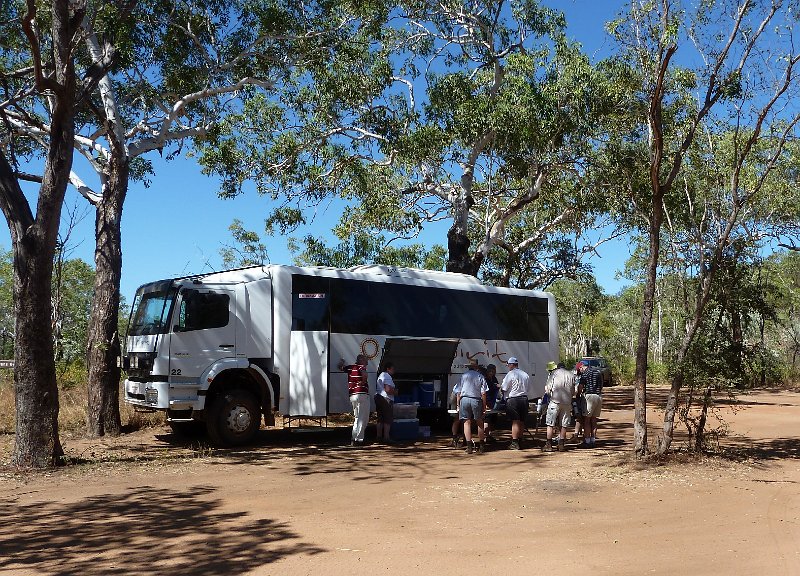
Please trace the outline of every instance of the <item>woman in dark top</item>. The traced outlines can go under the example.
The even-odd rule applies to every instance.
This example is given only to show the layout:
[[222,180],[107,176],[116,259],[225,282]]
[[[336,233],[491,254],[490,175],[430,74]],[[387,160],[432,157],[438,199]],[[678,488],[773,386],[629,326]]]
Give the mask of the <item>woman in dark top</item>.
[[[486,394],[487,404],[487,408],[493,409],[500,391],[500,385],[496,376],[496,366],[493,364],[489,364],[480,371],[484,376],[488,384],[489,388]],[[496,439],[492,436],[491,432],[496,428],[497,418],[497,413],[487,414],[484,421],[485,441],[488,443],[495,443]]]

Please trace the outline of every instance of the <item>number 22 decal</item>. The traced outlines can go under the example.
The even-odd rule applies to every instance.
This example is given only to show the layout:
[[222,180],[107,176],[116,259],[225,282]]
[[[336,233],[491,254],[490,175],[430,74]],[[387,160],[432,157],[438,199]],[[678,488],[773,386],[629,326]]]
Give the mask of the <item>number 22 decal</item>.
[[171,375],[181,375],[181,369],[172,369],[171,371]]

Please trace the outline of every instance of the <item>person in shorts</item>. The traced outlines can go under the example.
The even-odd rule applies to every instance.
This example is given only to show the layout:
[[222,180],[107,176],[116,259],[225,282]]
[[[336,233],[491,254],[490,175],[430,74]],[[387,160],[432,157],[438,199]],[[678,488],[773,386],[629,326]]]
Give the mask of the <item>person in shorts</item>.
[[543,450],[547,452],[553,452],[552,442],[555,428],[559,428],[558,451],[565,451],[566,431],[572,424],[572,400],[574,393],[574,376],[570,371],[566,370],[563,363],[548,362],[549,373],[545,388],[545,392],[549,394],[550,400],[547,410],[546,420],[547,430],[547,438]]
[[[488,390],[488,385],[485,379],[475,367],[472,366],[462,375],[457,396],[460,419],[464,421],[463,427],[466,446],[466,453],[471,454],[476,450],[480,454],[485,451],[483,422],[486,409],[486,394]],[[472,424],[474,420],[477,425],[479,442],[475,445],[472,440]]]
[[521,442],[528,410],[528,399],[529,375],[518,367],[518,361],[516,357],[510,357],[507,362],[509,371],[505,376],[501,385],[501,389],[506,399],[506,414],[512,425],[512,440],[509,448],[514,449],[521,449]]
[[602,394],[603,384],[602,375],[598,368],[590,366],[587,362],[583,361],[578,363],[579,377],[579,390],[583,393],[586,403],[586,414],[584,417],[584,447],[592,447],[595,445],[598,422],[602,407]]
[[395,369],[392,362],[387,362],[377,380],[376,385],[376,390],[375,401],[377,413],[377,443],[389,443],[390,439],[390,431],[393,419],[393,403],[396,392],[396,388],[393,380],[393,376]]

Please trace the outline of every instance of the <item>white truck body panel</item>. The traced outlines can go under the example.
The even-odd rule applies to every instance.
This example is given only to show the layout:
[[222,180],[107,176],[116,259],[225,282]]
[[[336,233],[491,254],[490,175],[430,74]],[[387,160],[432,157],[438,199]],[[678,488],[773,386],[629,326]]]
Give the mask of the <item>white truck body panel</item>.
[[[495,363],[499,380],[507,373],[506,360],[513,355],[520,359],[520,368],[530,373],[534,397],[542,395],[547,374],[545,368],[547,362],[559,359],[558,333],[554,297],[549,293],[488,287],[465,275],[377,266],[356,267],[350,270],[270,265],[151,283],[139,289],[133,308],[148,290],[164,292],[164,302],[175,304],[163,313],[168,315],[158,333],[131,333],[127,339],[127,352],[131,362],[143,362],[148,368],[125,380],[126,401],[134,405],[161,410],[203,411],[206,407],[206,393],[219,376],[232,369],[247,370],[255,377],[270,380],[267,398],[283,416],[322,416],[351,410],[346,383],[346,374],[336,368],[340,358],[351,364],[359,352],[368,356],[368,380],[373,397],[382,349],[387,338],[408,336],[404,334],[354,333],[301,328],[292,324],[298,322],[292,308],[300,302],[306,305],[327,302],[333,318],[335,306],[328,301],[334,296],[323,291],[302,292],[295,289],[296,278],[311,277],[358,281],[376,286],[399,285],[438,290],[449,297],[449,293],[490,294],[546,299],[548,319],[540,342],[454,336],[460,343],[445,383],[452,389],[472,358],[483,364]],[[212,297],[227,294],[229,305],[226,325],[194,330],[177,328],[187,314],[184,299]],[[415,314],[410,303],[388,301],[380,303],[388,316],[395,307],[404,306],[401,313],[407,316]],[[279,399],[271,397],[278,389],[270,387],[279,380]],[[454,312],[440,321],[444,327]],[[134,308],[131,319],[139,313]]]

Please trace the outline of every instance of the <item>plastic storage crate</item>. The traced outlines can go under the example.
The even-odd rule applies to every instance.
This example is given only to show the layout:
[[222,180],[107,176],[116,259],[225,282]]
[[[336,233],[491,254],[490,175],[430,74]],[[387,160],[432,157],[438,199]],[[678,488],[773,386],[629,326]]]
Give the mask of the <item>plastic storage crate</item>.
[[393,406],[393,416],[395,420],[413,419],[417,419],[417,404],[411,403],[399,403],[395,402]]

